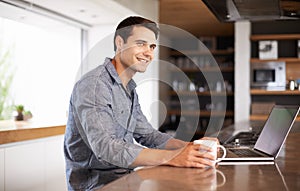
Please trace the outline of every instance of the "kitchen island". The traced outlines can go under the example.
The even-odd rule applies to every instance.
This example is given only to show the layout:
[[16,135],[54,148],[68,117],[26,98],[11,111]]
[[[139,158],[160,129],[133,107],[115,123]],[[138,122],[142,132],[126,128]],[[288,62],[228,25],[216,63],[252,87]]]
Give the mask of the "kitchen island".
[[[243,190],[247,191],[258,190],[270,190],[274,191],[279,190],[300,190],[300,164],[299,160],[300,156],[300,151],[299,147],[300,143],[300,133],[297,129],[293,129],[290,133],[283,148],[280,153],[278,158],[274,162],[274,164],[247,164],[225,165],[220,165],[215,168],[200,169],[194,168],[179,168],[167,166],[160,166],[143,168],[129,174],[106,185],[98,190],[104,191],[108,190],[121,191],[136,191],[141,190],[145,191],[149,190],[154,191],[164,191],[183,190],[187,191],[192,190],[213,190],[238,191]],[[235,129],[239,131],[243,130],[250,123],[242,123],[240,127],[237,124]],[[232,128],[228,128],[227,131],[233,133]],[[227,133],[221,133],[222,137]]]

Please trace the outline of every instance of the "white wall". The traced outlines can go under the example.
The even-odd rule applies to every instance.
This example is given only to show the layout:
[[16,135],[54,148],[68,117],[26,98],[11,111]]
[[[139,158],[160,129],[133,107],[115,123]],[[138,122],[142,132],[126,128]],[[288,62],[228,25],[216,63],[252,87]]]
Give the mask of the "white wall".
[[249,120],[250,110],[250,55],[251,49],[250,51],[251,46],[250,41],[251,27],[251,23],[248,21],[239,21],[235,23],[235,47],[235,87],[235,114],[234,112],[235,119],[235,123],[246,120]]
[[[138,85],[137,90],[139,97],[141,106],[144,113],[154,128],[158,128],[159,118],[158,99],[158,84],[157,80],[152,79],[159,79],[158,54],[158,50],[156,50],[156,56],[153,62],[149,66],[146,72],[142,74],[137,74],[134,78]],[[91,63],[102,64],[104,57],[114,57],[113,44],[113,36],[117,25],[120,21],[116,22],[118,23],[113,23],[105,25],[99,25],[95,26],[88,30],[88,51],[89,59],[94,59]],[[133,3],[128,1],[120,1],[123,3],[129,5],[135,5],[131,8],[139,9],[139,13],[132,10],[132,13],[128,15],[128,12],[124,14],[124,18],[130,15],[138,15],[157,21],[158,15],[158,1],[154,0],[153,1],[145,0],[140,0]],[[96,66],[92,66],[87,69],[93,68]],[[104,48],[102,44],[105,44]],[[93,55],[90,57],[91,53]]]

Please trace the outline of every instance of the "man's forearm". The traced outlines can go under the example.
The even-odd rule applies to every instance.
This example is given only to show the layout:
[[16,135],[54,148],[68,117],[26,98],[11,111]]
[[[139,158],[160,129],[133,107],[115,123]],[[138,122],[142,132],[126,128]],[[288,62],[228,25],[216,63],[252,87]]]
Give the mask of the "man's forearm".
[[166,151],[167,150],[170,150],[182,148],[188,144],[190,143],[188,142],[186,142],[178,139],[172,138],[170,139],[169,139],[165,146]]
[[165,165],[170,165],[169,162],[179,151],[175,151],[176,149],[180,149],[187,145],[189,143],[178,139],[170,138],[172,139],[169,139],[165,146],[164,150],[154,149],[144,149],[142,150],[137,158],[132,165],[133,167],[140,166],[155,166],[164,164]]
[[174,150],[168,150],[150,149],[147,148],[143,149],[133,163],[132,163],[131,167],[144,166],[151,166],[164,165],[162,164],[167,165],[168,161],[170,161],[174,156],[176,151]]

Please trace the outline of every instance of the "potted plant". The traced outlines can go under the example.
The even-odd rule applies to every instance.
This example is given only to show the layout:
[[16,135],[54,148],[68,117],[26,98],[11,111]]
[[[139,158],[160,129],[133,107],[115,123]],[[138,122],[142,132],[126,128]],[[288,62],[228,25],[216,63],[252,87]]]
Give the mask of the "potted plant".
[[25,122],[26,121],[32,118],[33,116],[31,112],[32,111],[27,110],[29,111],[25,111],[23,112],[24,118]]
[[24,112],[23,114],[24,110],[24,106],[22,105],[16,105],[15,108],[17,112],[17,116],[15,118],[16,121],[19,121],[24,120]]

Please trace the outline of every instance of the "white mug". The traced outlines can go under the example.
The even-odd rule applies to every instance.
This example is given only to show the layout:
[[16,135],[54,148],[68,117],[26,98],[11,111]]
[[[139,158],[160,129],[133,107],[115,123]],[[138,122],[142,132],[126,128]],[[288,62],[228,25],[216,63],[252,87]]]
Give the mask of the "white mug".
[[[208,140],[202,139],[200,140],[196,140],[195,139],[194,144],[199,144],[204,145],[208,147],[212,148],[211,154],[216,157],[216,158],[218,159],[214,161],[216,162],[219,162],[224,158],[226,157],[226,150],[224,146],[218,144],[217,141],[212,140]],[[220,158],[217,158],[217,150],[217,148],[221,148],[223,150],[223,154]]]

